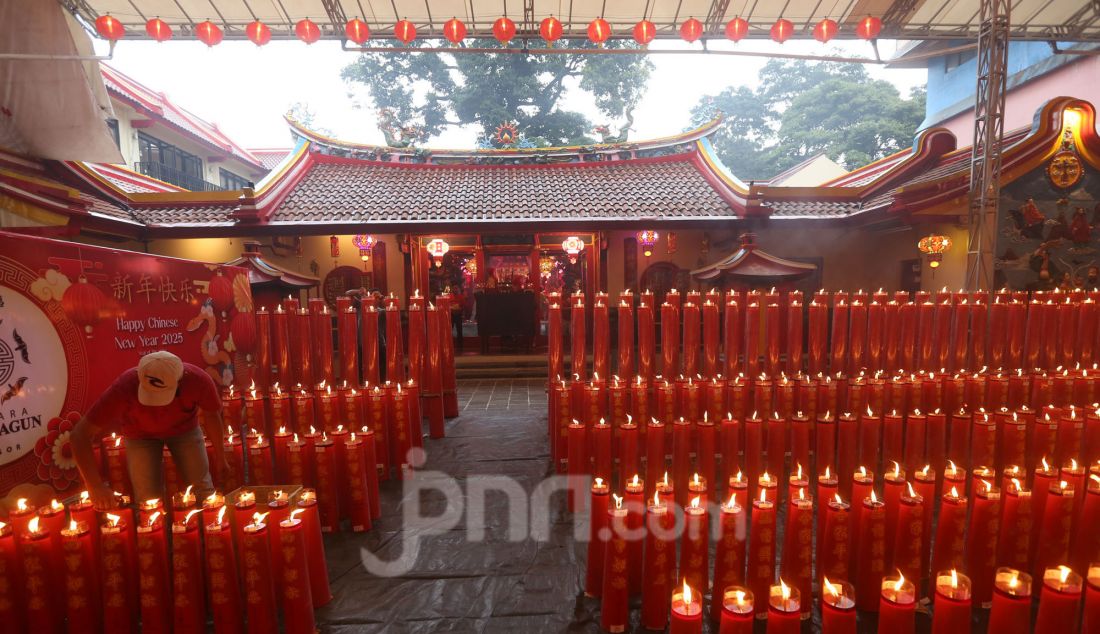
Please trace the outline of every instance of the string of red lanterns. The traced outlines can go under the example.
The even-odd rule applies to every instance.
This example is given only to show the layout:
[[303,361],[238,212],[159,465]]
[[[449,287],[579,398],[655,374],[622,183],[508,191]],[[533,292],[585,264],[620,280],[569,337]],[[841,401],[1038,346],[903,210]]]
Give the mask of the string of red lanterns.
[[[126,36],[125,25],[109,14],[104,14],[95,20],[95,30],[100,37],[113,42]],[[362,47],[372,35],[368,24],[360,18],[353,18],[346,23],[344,33],[348,40]],[[222,29],[207,19],[196,25],[194,29],[196,38],[211,47],[220,43],[224,37]],[[881,18],[869,15],[856,22],[855,33],[860,39],[875,40],[881,32],[883,25]],[[550,16],[540,21],[539,34],[550,47],[563,36],[563,24],[557,17]],[[308,45],[319,41],[323,34],[319,26],[308,18],[296,22],[294,29],[296,37]],[[517,34],[517,25],[509,17],[502,17],[493,22],[492,36],[506,46]],[[587,25],[587,37],[592,43],[602,44],[612,37],[612,26],[601,16]],[[840,31],[840,26],[836,20],[824,18],[813,27],[812,34],[815,40],[825,44],[835,38]],[[167,41],[175,35],[171,26],[158,17],[147,20],[145,30],[149,37],[159,42]],[[455,16],[443,24],[443,36],[449,42],[457,45],[467,37],[467,26]],[[655,39],[658,29],[653,22],[643,18],[633,27],[632,38],[645,47]],[[724,30],[726,39],[738,43],[748,35],[751,23],[739,16],[728,21]],[[679,26],[680,38],[689,43],[697,42],[704,34],[704,24],[694,17],[690,17]],[[770,39],[782,44],[794,35],[795,25],[788,19],[780,18],[769,27]],[[247,38],[259,47],[270,42],[272,35],[269,27],[258,20],[245,27]],[[394,37],[406,46],[417,38],[417,28],[410,20],[402,19],[394,24]]]

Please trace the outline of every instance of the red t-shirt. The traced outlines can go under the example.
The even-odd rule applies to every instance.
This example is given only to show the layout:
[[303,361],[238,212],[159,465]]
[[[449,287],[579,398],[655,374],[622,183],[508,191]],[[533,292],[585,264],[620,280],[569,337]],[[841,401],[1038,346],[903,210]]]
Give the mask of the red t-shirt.
[[127,438],[167,438],[193,430],[198,425],[197,416],[198,410],[217,411],[222,407],[217,386],[208,374],[192,364],[183,363],[184,371],[179,383],[175,399],[167,405],[158,407],[142,405],[138,399],[139,378],[136,367],[124,372],[99,398],[86,415],[87,419],[96,426],[108,432],[117,432]]

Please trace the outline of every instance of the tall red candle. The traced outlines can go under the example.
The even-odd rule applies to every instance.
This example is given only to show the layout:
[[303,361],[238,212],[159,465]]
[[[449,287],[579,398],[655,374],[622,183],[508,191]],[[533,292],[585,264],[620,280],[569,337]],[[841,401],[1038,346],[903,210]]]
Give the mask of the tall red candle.
[[802,596],[798,588],[789,586],[780,577],[780,583],[770,586],[766,630],[767,634],[798,634],[801,629],[801,616],[804,612],[802,604]]
[[627,531],[627,510],[623,505],[623,498],[616,495],[614,499],[614,505],[608,508],[606,512],[607,517],[606,524],[610,531],[610,536],[605,548],[605,554],[603,562],[601,600],[601,629],[610,632],[624,632],[627,624],[629,611],[629,583],[627,542],[625,535]]
[[[971,630],[971,585],[970,578],[953,569],[938,573],[934,580],[935,589],[932,628],[932,634],[951,634]],[[994,585],[991,579],[990,586]]]
[[[756,596],[767,596],[774,576],[776,548],[775,540],[776,534],[776,517],[775,504],[766,498],[765,491],[762,490],[759,498],[753,500],[749,539],[747,583]],[[755,611],[758,615],[766,613],[767,607],[758,604]]]
[[991,604],[993,579],[996,566],[997,540],[1000,534],[1001,498],[1000,490],[987,481],[983,481],[983,485],[976,488],[967,535],[967,570],[973,580],[972,588],[974,601],[986,608]]
[[26,631],[59,634],[62,630],[65,611],[61,601],[64,597],[57,592],[58,585],[61,581],[59,571],[56,566],[56,551],[51,532],[41,525],[41,517],[36,516],[29,520],[18,546],[22,576],[22,580],[15,580],[22,585],[26,609]]
[[152,514],[147,521],[137,526],[137,535],[138,571],[141,589],[141,620],[143,632],[172,632],[170,602],[171,584],[163,514],[158,511]]
[[879,634],[912,634],[915,630],[916,591],[912,581],[899,574],[898,576],[889,576],[882,579],[881,584],[881,599],[879,604],[878,629]]
[[647,382],[652,380],[656,374],[656,367],[655,320],[652,293],[642,293],[637,311],[637,330],[638,350],[637,355],[638,375],[642,376]]
[[1058,634],[1077,631],[1079,623],[1078,617],[1082,598],[1083,584],[1080,576],[1064,565],[1045,569],[1042,576],[1043,583],[1040,595],[1039,608],[1034,630],[1034,634]]
[[238,571],[233,539],[229,524],[224,518],[224,506],[215,521],[204,527],[205,541],[205,563],[206,579],[210,588],[210,607],[216,634],[240,633],[243,612],[241,603],[242,599],[237,581]]
[[278,383],[285,386],[293,383],[293,374],[291,364],[291,341],[289,329],[288,314],[281,305],[277,305],[271,316],[271,361],[275,368],[275,378]]
[[989,631],[1008,634],[1029,634],[1031,625],[1032,580],[1030,575],[1019,570],[1003,567],[997,570],[994,581],[993,603],[989,618]]
[[1034,569],[1041,572],[1059,565],[1069,560],[1069,541],[1074,499],[1074,487],[1063,479],[1056,485],[1050,486],[1043,504],[1042,511],[1039,515],[1039,530],[1036,545],[1036,553],[1033,563]]
[[172,534],[171,549],[171,571],[173,583],[172,596],[172,614],[173,631],[179,634],[200,634],[206,631],[206,605],[205,582],[199,527],[204,516],[194,517],[200,510],[191,510],[186,515],[176,518],[171,527]]
[[131,578],[136,576],[136,572],[128,563],[128,554],[129,546],[126,526],[120,516],[108,513],[106,516],[107,522],[100,527],[101,535],[102,563],[101,567],[102,583],[102,620],[104,631],[115,632],[134,632],[133,621],[138,607],[130,597],[128,589]]
[[821,609],[822,613],[822,634],[855,634],[857,630],[856,605],[855,599],[856,593],[852,585],[843,579],[832,579],[824,577],[822,583]]
[[266,514],[257,514],[250,523],[243,527],[241,547],[241,570],[248,627],[248,632],[257,633],[274,632],[277,628],[277,616],[269,542],[269,532],[264,521]]
[[[310,489],[304,489],[299,495],[297,505],[302,511],[301,517],[303,522],[302,529],[306,547],[307,559],[311,561],[321,562],[325,561],[318,507],[318,493]],[[314,609],[330,603],[332,597],[328,575],[327,566],[323,565],[309,566],[310,591]]]
[[338,472],[334,442],[323,431],[322,438],[314,443],[314,457],[318,495],[319,524],[322,532],[335,532],[339,530],[339,491],[342,480]]
[[669,603],[666,599],[671,590],[672,578],[674,574],[675,544],[674,516],[668,505],[656,493],[652,502],[646,509],[646,528],[643,567],[642,608],[641,621],[644,628],[663,631],[668,621],[669,615]]
[[606,529],[608,528],[609,490],[607,483],[601,477],[596,477],[593,481],[590,492],[590,528],[587,555],[585,585],[584,591],[586,596],[595,597],[601,596],[603,582],[604,560],[608,535]]
[[[376,385],[380,382],[379,361],[379,312],[375,306],[369,303],[361,306],[360,311],[360,359],[362,379],[366,384]],[[432,323],[429,318],[428,323]]]
[[635,375],[634,355],[635,343],[633,298],[629,291],[623,291],[617,310],[617,331],[618,351],[617,374],[625,378]]
[[680,373],[678,352],[680,344],[679,319],[678,311],[675,306],[666,301],[661,306],[661,373],[667,377],[675,376]]
[[788,504],[782,555],[781,577],[788,579],[801,596],[807,597],[807,601],[802,604],[803,619],[810,619],[811,606],[810,602],[812,581],[812,553],[814,534],[812,525],[813,515],[813,499],[805,493],[806,489],[800,488],[797,496],[793,496]]
[[610,376],[610,342],[609,309],[606,300],[606,295],[598,292],[592,310],[592,344],[593,364],[592,368],[594,376],[600,376],[605,378]]
[[934,547],[932,563],[932,570],[945,570],[963,568],[965,564],[964,557],[965,542],[964,537],[968,502],[966,497],[953,487],[950,491],[942,495],[939,519],[936,530],[936,536],[933,542]]
[[1084,597],[1085,606],[1082,625],[1082,632],[1090,634],[1100,631],[1100,565],[1089,565],[1087,569]]
[[730,585],[722,589],[715,588],[712,605],[716,606],[713,610],[719,614],[719,634],[752,634],[755,620],[754,613],[754,601],[752,591],[740,585]]

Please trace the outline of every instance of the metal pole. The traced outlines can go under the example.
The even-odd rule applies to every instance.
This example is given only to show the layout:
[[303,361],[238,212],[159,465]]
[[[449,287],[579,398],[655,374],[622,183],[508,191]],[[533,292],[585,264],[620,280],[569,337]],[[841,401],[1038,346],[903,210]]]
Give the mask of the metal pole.
[[969,198],[967,266],[967,289],[972,290],[987,290],[993,287],[993,261],[997,230],[997,211],[1000,192],[1001,164],[1006,85],[1006,71],[1009,40],[1010,0],[981,0],[981,19],[978,42],[976,95]]

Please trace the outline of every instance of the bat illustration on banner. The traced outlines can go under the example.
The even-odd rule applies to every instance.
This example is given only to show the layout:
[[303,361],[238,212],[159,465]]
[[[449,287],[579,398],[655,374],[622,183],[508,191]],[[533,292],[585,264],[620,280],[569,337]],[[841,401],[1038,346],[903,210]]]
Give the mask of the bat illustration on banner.
[[28,379],[28,377],[20,377],[14,385],[10,384],[8,385],[8,389],[0,398],[0,404],[1,404],[21,394],[25,383]]
[[28,347],[24,340],[20,336],[17,331],[13,329],[13,337],[17,345],[15,349],[20,352],[22,359],[24,363],[30,364]]

